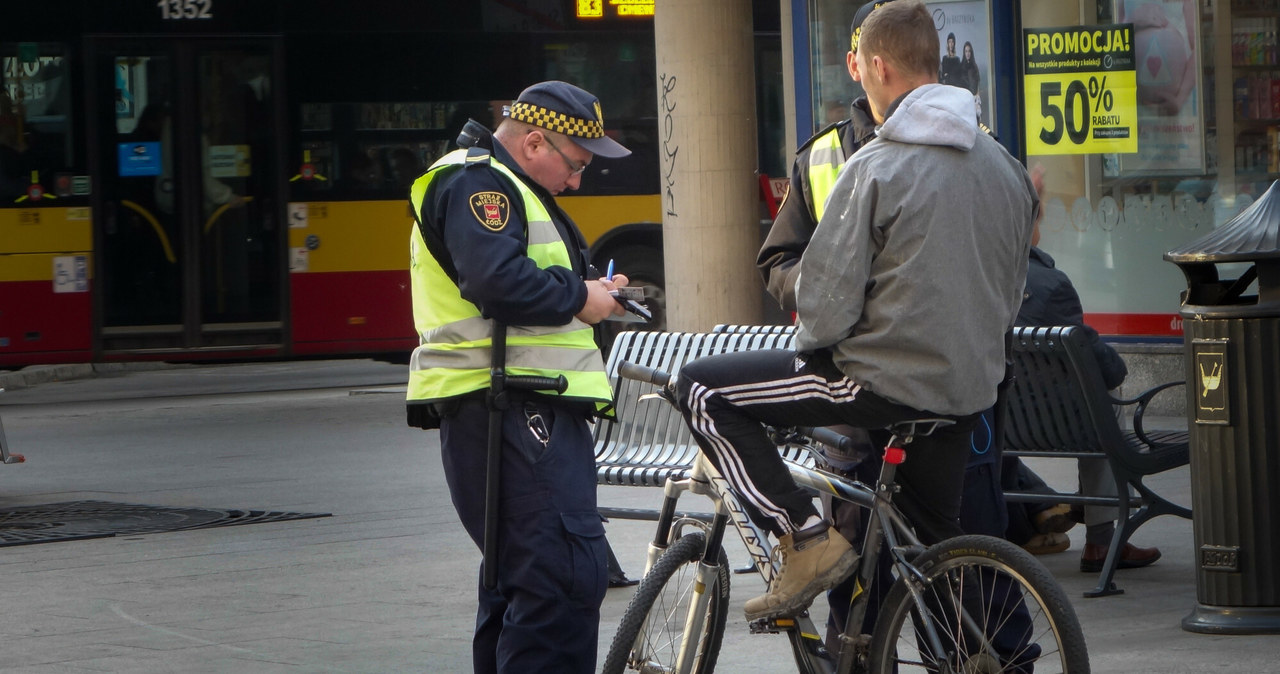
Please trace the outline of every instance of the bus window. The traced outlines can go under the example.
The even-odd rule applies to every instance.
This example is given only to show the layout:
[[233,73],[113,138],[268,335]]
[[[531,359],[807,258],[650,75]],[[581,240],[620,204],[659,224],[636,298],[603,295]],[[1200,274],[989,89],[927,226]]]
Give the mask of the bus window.
[[[43,190],[69,192],[70,171],[74,163],[70,108],[71,64],[61,43],[0,43],[0,205],[11,206],[41,199]],[[126,85],[118,87],[117,107],[128,106],[131,92]]]
[[299,168],[293,181],[299,197],[330,190],[358,199],[404,199],[411,183],[435,160],[453,148],[457,132],[469,116],[489,123],[490,101],[413,101],[381,102],[361,102],[303,103],[298,105],[299,162],[306,165],[306,170]]

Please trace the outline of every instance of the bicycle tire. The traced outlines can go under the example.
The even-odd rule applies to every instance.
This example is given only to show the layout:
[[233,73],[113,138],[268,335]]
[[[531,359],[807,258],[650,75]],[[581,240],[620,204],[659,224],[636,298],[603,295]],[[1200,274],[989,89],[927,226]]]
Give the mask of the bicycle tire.
[[[946,653],[942,659],[932,653],[916,638],[923,624],[905,578],[895,582],[879,612],[870,648],[870,672],[882,673],[938,672],[943,661],[950,663],[950,671],[974,674],[1033,671],[1037,674],[1089,674],[1089,662],[1084,636],[1072,604],[1051,573],[1028,553],[1012,543],[995,537],[969,535],[946,540],[927,549],[913,563],[923,576],[922,593]],[[989,637],[984,645],[974,634],[955,627],[960,624],[959,606],[966,606],[969,615],[980,619]],[[955,587],[963,588],[957,599]]]
[[[601,670],[602,674],[621,674],[626,671],[645,672],[671,671],[682,643],[686,617],[698,566],[706,547],[706,536],[702,531],[687,533],[669,546],[642,580],[623,615]],[[693,671],[699,674],[711,674],[714,669],[726,624],[729,601],[729,572],[727,556],[721,547],[717,554],[718,568],[713,584],[703,633],[697,643],[698,650]],[[642,628],[645,634],[643,659],[637,656],[635,647]]]

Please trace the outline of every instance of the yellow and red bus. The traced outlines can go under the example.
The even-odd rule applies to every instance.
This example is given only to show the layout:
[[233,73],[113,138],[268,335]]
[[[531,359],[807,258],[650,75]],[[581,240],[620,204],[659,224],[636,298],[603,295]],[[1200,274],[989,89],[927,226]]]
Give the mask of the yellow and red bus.
[[[593,161],[578,191],[558,199],[587,235],[596,263],[610,259],[651,290],[661,308],[662,270],[653,24],[651,17],[577,18],[569,0],[367,0],[363,3],[286,0],[48,0],[38,3],[7,3],[0,27],[0,369],[39,363],[139,360],[198,360],[344,356],[404,358],[417,342],[412,326],[407,272],[409,182],[450,147],[467,117],[492,127],[503,105],[532,81],[570,80],[601,96],[610,133],[635,152],[629,158]],[[767,63],[778,64],[777,4],[761,1],[766,47]]]

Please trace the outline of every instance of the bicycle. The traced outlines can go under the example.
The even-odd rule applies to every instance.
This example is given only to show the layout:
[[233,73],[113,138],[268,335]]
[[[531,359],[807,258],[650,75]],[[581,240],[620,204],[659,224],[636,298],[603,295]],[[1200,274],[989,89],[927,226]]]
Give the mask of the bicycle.
[[[912,440],[954,422],[943,419],[919,419],[891,425],[877,485],[872,486],[788,460],[788,468],[798,484],[816,493],[851,502],[869,511],[860,560],[854,571],[855,592],[838,654],[829,652],[806,610],[795,616],[755,620],[748,625],[752,633],[786,633],[799,671],[807,674],[921,672],[980,674],[999,672],[1058,672],[1088,674],[1089,666],[1085,638],[1068,597],[1043,565],[1020,547],[992,536],[966,535],[925,547],[892,501],[896,489],[895,472]],[[645,573],[622,618],[603,665],[602,674],[674,672],[708,674],[714,670],[726,624],[729,601],[730,572],[722,541],[728,524],[737,530],[754,566],[768,585],[779,567],[767,545],[767,533],[754,524],[722,476],[700,453],[686,478],[667,480],[655,536],[649,547]],[[872,634],[861,634],[882,549],[888,553],[895,579],[879,607]],[[672,374],[625,362],[619,368],[620,376],[656,384],[658,392],[649,395],[675,405]],[[839,445],[848,439],[825,429],[773,429],[779,443]],[[710,521],[690,516],[676,517],[677,500],[686,492],[707,496],[716,507]]]

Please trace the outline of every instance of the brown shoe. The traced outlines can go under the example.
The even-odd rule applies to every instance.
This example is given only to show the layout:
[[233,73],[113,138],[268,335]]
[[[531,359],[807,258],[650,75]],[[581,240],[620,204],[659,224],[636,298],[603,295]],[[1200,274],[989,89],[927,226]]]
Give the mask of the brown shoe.
[[1070,540],[1064,533],[1048,533],[1035,535],[1021,546],[1033,555],[1042,555],[1062,552],[1067,550],[1070,546]]
[[[1145,567],[1157,561],[1161,557],[1161,553],[1156,547],[1142,548],[1126,543],[1117,562],[1116,569],[1125,569]],[[1098,572],[1102,570],[1109,549],[1107,545],[1094,544],[1086,543],[1081,557],[1080,568],[1082,572]]]
[[777,548],[781,559],[781,565],[766,594],[748,600],[743,607],[748,621],[796,614],[806,608],[818,594],[835,586],[851,572],[859,557],[849,542],[827,523],[823,523],[780,537]]
[[1032,517],[1033,523],[1037,531],[1042,534],[1065,533],[1075,526],[1075,522],[1071,515],[1071,506],[1064,504],[1059,504],[1036,513]]

